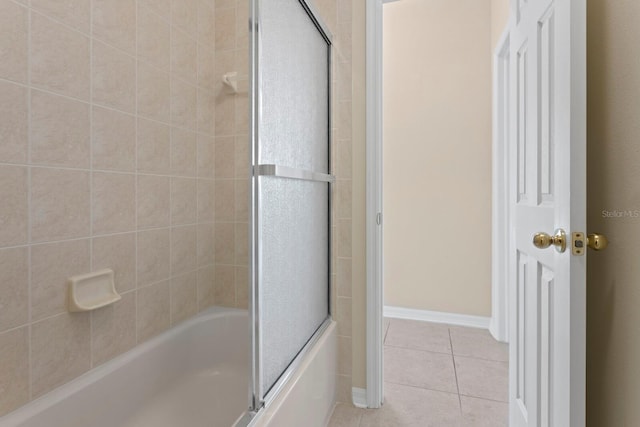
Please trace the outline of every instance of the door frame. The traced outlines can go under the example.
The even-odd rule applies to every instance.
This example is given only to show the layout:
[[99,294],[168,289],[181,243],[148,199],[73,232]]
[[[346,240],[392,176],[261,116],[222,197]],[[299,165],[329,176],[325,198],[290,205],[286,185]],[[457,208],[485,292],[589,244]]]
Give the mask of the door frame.
[[[383,139],[382,131],[383,109],[383,4],[397,0],[367,0],[366,5],[366,206],[365,213],[366,239],[366,407],[371,408],[381,408],[384,397],[383,356],[383,318],[384,298],[383,265]],[[508,55],[510,20],[496,48],[494,57],[493,122],[494,129],[493,148],[493,197],[492,256],[497,262],[492,261],[492,316],[489,330],[496,339],[506,342],[508,338],[507,252],[509,247],[498,242],[508,241],[508,158],[507,143],[508,133],[499,132],[500,137],[496,138],[496,129],[508,127],[508,114],[496,115],[500,108],[507,113],[508,104],[500,103],[496,90],[501,85],[509,84],[509,75],[496,76],[498,61]]]
[[509,192],[509,138],[510,76],[510,25],[508,24],[496,45],[493,56],[493,83],[492,96],[493,100],[492,171],[492,284],[491,296],[492,300],[492,311],[489,330],[495,339],[502,342],[509,342],[509,333],[508,323],[509,315],[509,301],[508,288],[509,268],[508,257],[510,244],[509,233],[510,215]]

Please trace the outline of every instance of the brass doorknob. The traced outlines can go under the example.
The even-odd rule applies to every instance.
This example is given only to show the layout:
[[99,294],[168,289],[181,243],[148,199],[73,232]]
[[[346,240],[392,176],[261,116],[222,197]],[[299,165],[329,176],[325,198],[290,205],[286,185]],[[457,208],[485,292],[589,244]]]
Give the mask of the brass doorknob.
[[566,234],[564,230],[558,229],[553,236],[543,232],[536,233],[533,238],[533,243],[537,248],[544,249],[554,245],[557,251],[561,253],[565,252],[566,248]]
[[592,233],[587,236],[587,241],[588,247],[596,251],[601,251],[607,248],[608,244],[608,240],[605,235],[597,233]]

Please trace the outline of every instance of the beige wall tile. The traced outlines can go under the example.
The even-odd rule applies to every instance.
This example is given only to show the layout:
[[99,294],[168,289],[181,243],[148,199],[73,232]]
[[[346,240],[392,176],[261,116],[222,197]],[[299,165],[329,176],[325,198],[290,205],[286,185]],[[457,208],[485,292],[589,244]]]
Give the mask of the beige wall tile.
[[248,240],[248,236],[249,228],[247,223],[235,223],[235,265],[248,265],[248,247],[249,243]]
[[197,181],[198,213],[197,218],[198,222],[210,222],[214,220],[214,182],[210,180],[198,179]]
[[197,91],[197,128],[199,132],[209,135],[215,135],[215,91],[206,88],[200,87]]
[[341,219],[338,220],[337,241],[337,257],[350,258],[352,253],[352,231],[351,220]]
[[197,312],[197,273],[195,271],[173,278],[171,282],[171,323],[176,324],[196,314]]
[[169,20],[171,16],[171,0],[138,0],[142,3],[147,6],[155,12],[161,15],[165,19]]
[[171,82],[171,123],[177,126],[195,131],[197,126],[197,92],[196,87],[182,81],[174,77]]
[[235,97],[229,93],[227,89],[222,89],[216,97],[215,112],[215,132],[216,136],[229,136],[235,134]]
[[137,180],[137,222],[138,228],[144,228],[168,226],[170,222],[170,178],[163,176],[138,175]]
[[227,96],[228,92],[224,87],[222,81],[223,75],[229,72],[238,70],[235,63],[236,59],[235,50],[227,50],[221,51],[217,49],[215,51],[214,78],[214,88],[218,96]]
[[235,267],[226,265],[214,265],[214,272],[215,294],[214,298],[216,305],[227,307],[235,307],[236,303],[235,286]]
[[197,283],[198,305],[198,310],[202,310],[214,305],[215,301],[214,265],[210,265],[209,266],[202,268],[197,271]]
[[248,222],[249,218],[249,213],[248,215],[249,207],[249,179],[236,179],[235,182],[235,211],[236,221],[243,222]]
[[[197,45],[195,39],[183,31],[173,28],[171,34],[171,65],[172,73],[176,75],[194,85],[197,80]],[[188,0],[189,3],[195,0]]]
[[236,22],[235,7],[231,7],[225,9],[217,8],[215,12],[215,46],[216,50],[227,50],[235,48]]
[[130,349],[136,344],[136,292],[129,292],[121,296],[121,300],[112,305],[97,310],[92,313],[92,339],[91,341],[93,366],[97,366]]
[[137,163],[138,171],[163,174],[169,173],[170,169],[170,127],[161,123],[144,119],[138,119],[137,140]]
[[352,371],[352,341],[350,337],[338,336],[338,373],[344,375],[351,375]]
[[214,192],[215,196],[214,201],[214,213],[216,221],[235,221],[235,181],[232,179],[226,179],[224,180],[219,180],[215,181],[215,187]]
[[67,311],[68,285],[68,278],[74,276],[91,272],[90,259],[90,245],[89,240],[75,240],[48,244],[36,245],[31,248],[31,319],[35,321]]
[[336,186],[336,195],[337,199],[336,210],[336,214],[337,218],[352,218],[352,181],[348,180],[338,180]]
[[170,276],[170,229],[160,229],[138,232],[137,251],[137,273],[138,287],[168,279]]
[[139,115],[166,123],[168,123],[170,118],[170,81],[169,74],[138,61],[137,82],[137,102]]
[[93,186],[92,190],[93,230],[94,235],[112,233],[123,232],[135,230],[136,224],[136,182],[135,175],[131,174],[122,174],[93,172]]
[[0,390],[4,390],[0,395],[0,416],[13,410],[29,401],[29,335],[28,326],[0,334],[0,372]]
[[197,10],[198,14],[197,19],[197,36],[198,42],[211,47],[215,46],[215,4],[214,6],[215,1],[207,0],[197,0]]
[[172,0],[172,5],[171,9],[172,15],[172,24],[182,30],[195,37],[197,30],[197,0]]
[[171,229],[171,270],[173,276],[178,275],[197,269],[197,228],[194,224],[193,226],[176,227]]
[[88,101],[90,91],[89,84],[90,80],[89,71],[89,38],[79,33],[69,29],[38,14],[32,14],[31,27],[31,83],[35,86],[42,87],[58,93]]
[[31,0],[31,7],[41,12],[46,15],[58,20],[74,28],[88,34],[90,25],[90,0],[70,0],[66,1],[54,0]]
[[29,252],[27,247],[16,248],[0,250],[0,332],[12,328],[28,323],[29,289],[29,273],[28,254]]
[[93,20],[93,35],[101,40],[128,52],[134,55],[136,44],[136,0],[93,0],[93,8],[92,12]]
[[236,0],[215,0],[215,10],[235,7],[236,3]]
[[241,1],[236,1],[236,47],[246,49],[248,48],[249,29],[249,2]]
[[197,60],[198,62],[198,86],[205,87],[209,89],[214,89],[216,84],[215,77],[215,57],[213,48],[206,44],[198,44]]
[[0,3],[0,57],[3,59],[0,62],[0,78],[3,78],[23,83],[27,81],[28,59],[28,12],[26,8],[8,0],[2,0]]
[[215,260],[216,264],[224,264],[233,265],[235,260],[235,224],[231,222],[226,223],[216,223],[214,230],[214,244]]
[[195,223],[197,219],[197,182],[195,179],[183,178],[172,178],[171,183],[171,217],[172,225],[188,224]]
[[339,297],[337,299],[337,303],[335,319],[338,324],[338,335],[349,337],[351,336],[352,326],[352,302],[351,298]]
[[347,297],[352,297],[352,288],[351,284],[352,280],[352,262],[351,258],[337,258],[337,265],[336,290],[338,296]]
[[198,177],[208,178],[212,178],[214,175],[215,157],[214,138],[206,135],[197,135],[197,173]]
[[201,267],[211,264],[213,264],[215,252],[214,251],[214,231],[213,224],[198,224],[197,241],[197,256],[198,266]]
[[139,3],[138,10],[138,24],[137,53],[139,58],[165,70],[169,70],[170,58],[170,27],[168,22],[155,12],[152,7],[146,4]]
[[197,172],[197,137],[196,133],[177,128],[172,128],[171,133],[171,170],[172,174],[182,176],[196,176]]
[[236,303],[236,307],[242,309],[248,309],[249,283],[249,272],[248,267],[242,266],[235,266],[235,281]]
[[0,246],[10,246],[22,244],[27,242],[28,211],[27,192],[27,168],[23,167],[5,166],[0,166],[0,200],[3,200],[0,204]]
[[37,242],[58,239],[80,237],[88,235],[89,231],[89,173],[81,171],[75,171],[33,168],[31,174],[31,219],[32,223],[31,230],[32,241]]
[[217,137],[215,140],[215,164],[214,168],[215,174],[215,178],[235,178],[235,143],[233,137]]
[[[27,89],[23,87],[7,82],[0,82],[0,118],[0,140],[3,142],[0,145],[0,162],[7,163],[26,163],[27,159],[28,123],[28,112]],[[0,29],[2,25],[0,22]]]
[[139,289],[137,292],[137,335],[138,343],[143,342],[169,328],[170,324],[170,281],[167,280],[156,284]]
[[92,90],[93,102],[111,107],[126,112],[131,113],[135,113],[136,65],[135,58],[117,49],[100,42],[94,40],[92,51]]
[[112,235],[92,239],[92,269],[95,271],[106,268],[112,269],[114,273],[115,288],[120,294],[136,288],[136,237],[135,233]]
[[98,169],[128,172],[135,170],[136,160],[136,121],[135,117],[112,110],[98,107],[93,107],[92,118],[92,155],[93,167]]
[[337,148],[336,152],[337,160],[337,166],[336,168],[338,177],[342,179],[350,180],[352,176],[352,145],[350,139],[346,139],[337,141]]
[[246,134],[235,136],[235,177],[237,178],[248,179],[250,176],[250,167],[251,161],[249,153],[250,151],[250,137]]
[[31,163],[50,165],[85,168],[89,167],[89,146],[90,142],[89,111],[89,105],[81,102],[35,90],[33,90],[31,96]]
[[62,314],[33,324],[31,340],[32,346],[31,352],[32,362],[32,396],[37,397],[67,382],[85,372],[90,368],[90,318],[88,313]]
[[235,134],[249,134],[249,114],[250,110],[249,105],[249,101],[247,97],[237,97],[235,103]]

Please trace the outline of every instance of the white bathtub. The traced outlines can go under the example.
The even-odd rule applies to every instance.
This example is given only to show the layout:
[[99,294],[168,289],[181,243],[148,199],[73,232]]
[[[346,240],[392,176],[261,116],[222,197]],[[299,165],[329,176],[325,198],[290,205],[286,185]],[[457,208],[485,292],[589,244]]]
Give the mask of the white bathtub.
[[0,426],[5,427],[217,427],[230,427],[247,408],[248,396],[248,317],[246,311],[220,308],[212,308],[181,324],[0,419]]
[[[0,419],[0,427],[230,427],[248,408],[249,329],[247,312],[243,310],[212,308],[183,323],[9,414]],[[335,383],[337,343],[335,323],[332,323],[307,353],[288,383],[268,407],[252,419],[251,426],[262,427],[325,427],[335,401]]]

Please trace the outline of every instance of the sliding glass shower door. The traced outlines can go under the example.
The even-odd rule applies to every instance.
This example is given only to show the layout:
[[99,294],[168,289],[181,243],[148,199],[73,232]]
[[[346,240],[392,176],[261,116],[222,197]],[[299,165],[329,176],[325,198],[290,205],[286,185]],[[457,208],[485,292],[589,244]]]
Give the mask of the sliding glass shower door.
[[265,404],[285,380],[303,349],[327,322],[329,313],[330,207],[330,183],[334,180],[330,173],[330,36],[304,0],[253,0],[252,5],[252,171],[252,287],[251,304],[254,359],[253,366],[252,405],[255,411]]

